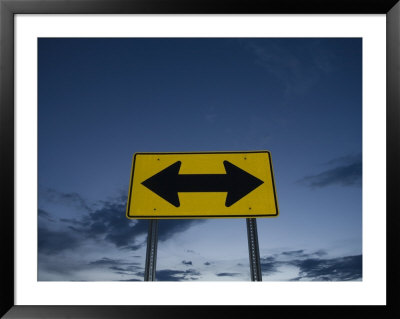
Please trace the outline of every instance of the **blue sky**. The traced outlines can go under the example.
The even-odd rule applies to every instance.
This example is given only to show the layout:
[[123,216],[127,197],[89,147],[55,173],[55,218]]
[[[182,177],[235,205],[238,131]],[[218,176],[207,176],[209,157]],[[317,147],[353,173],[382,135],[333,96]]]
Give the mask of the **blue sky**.
[[[125,214],[132,155],[136,152],[233,151],[270,150],[272,157],[280,214],[278,218],[257,218],[263,280],[362,280],[362,40],[358,38],[250,38],[178,39],[166,38],[70,39],[40,38],[38,44],[38,178],[39,182],[38,233],[38,280],[143,280],[145,245],[148,225],[146,220],[127,220]],[[203,220],[162,220],[159,224],[159,246],[156,280],[250,280],[245,219],[207,219]]]

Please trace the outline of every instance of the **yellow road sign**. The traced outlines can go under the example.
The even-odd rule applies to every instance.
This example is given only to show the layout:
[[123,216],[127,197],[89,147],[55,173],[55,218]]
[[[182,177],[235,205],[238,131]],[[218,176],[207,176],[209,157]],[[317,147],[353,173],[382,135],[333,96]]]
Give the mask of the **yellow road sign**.
[[248,151],[244,152],[209,152],[187,153],[136,153],[133,157],[131,175],[126,214],[128,218],[139,219],[144,218],[148,219],[175,218],[200,218],[271,217],[278,216],[278,206],[271,157],[269,151]]

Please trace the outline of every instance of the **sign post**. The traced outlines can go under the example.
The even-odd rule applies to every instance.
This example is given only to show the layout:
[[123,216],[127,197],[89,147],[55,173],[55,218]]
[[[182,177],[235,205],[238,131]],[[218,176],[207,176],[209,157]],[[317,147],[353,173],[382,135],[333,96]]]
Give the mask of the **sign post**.
[[150,219],[149,222],[149,227],[147,241],[147,245],[145,265],[144,281],[155,281],[156,267],[157,252],[158,238],[158,219]]
[[251,281],[262,281],[262,275],[260,263],[260,259],[257,228],[256,218],[246,218],[247,229],[248,241],[249,250],[250,272],[251,277]]

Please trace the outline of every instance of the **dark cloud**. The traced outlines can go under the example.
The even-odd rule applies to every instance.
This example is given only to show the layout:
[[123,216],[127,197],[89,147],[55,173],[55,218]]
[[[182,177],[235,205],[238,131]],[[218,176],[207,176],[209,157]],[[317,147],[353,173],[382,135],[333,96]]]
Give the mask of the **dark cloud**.
[[50,230],[44,227],[38,226],[38,252],[45,254],[54,254],[59,253],[68,249],[74,249],[80,245],[79,239],[74,236],[69,232],[61,231],[56,231]]
[[274,273],[278,271],[278,267],[282,265],[282,262],[278,261],[275,257],[270,256],[265,258],[260,258],[260,261],[261,271],[263,275],[268,275],[272,273]]
[[178,281],[191,280],[195,280],[199,279],[200,273],[197,271],[193,269],[189,269],[184,271],[180,270],[172,270],[167,269],[163,270],[157,270],[156,273],[156,280],[159,281]]
[[205,261],[204,265],[208,266],[212,264],[210,262],[206,262]]
[[[149,220],[137,220],[135,224],[130,223],[125,216],[125,203],[121,204],[117,203],[107,203],[104,207],[92,213],[82,221],[81,227],[81,232],[90,237],[94,237],[103,236],[104,239],[114,244],[118,247],[127,247],[138,248],[142,245],[132,245],[138,236],[147,234],[149,225]],[[179,232],[184,232],[193,225],[199,222],[201,220],[159,220],[158,225],[158,239],[161,241],[166,241]]]
[[[89,239],[104,240],[113,244],[119,248],[123,248],[137,250],[143,246],[145,242],[136,243],[137,238],[142,235],[147,235],[149,224],[149,220],[128,220],[125,215],[126,207],[126,197],[122,196],[113,201],[101,201],[101,207],[86,209],[86,203],[78,196],[71,196],[54,192],[58,198],[63,198],[74,199],[75,203],[82,203],[84,209],[88,210],[88,213],[79,218],[71,219],[63,218],[59,221],[66,225],[66,231],[70,230],[77,235],[80,235],[82,240]],[[159,220],[158,233],[158,237],[160,241],[166,241],[179,232],[183,232],[194,225],[205,221],[202,219],[175,219],[173,220]]]
[[239,276],[242,274],[238,273],[231,273],[225,272],[223,273],[217,273],[216,275],[219,277],[232,277]]
[[330,259],[321,258],[327,254],[325,250],[320,250],[308,253],[303,250],[295,250],[291,251],[284,251],[279,254],[259,259],[263,275],[267,276],[280,271],[279,268],[282,266],[294,266],[299,268],[299,276],[290,280],[294,281],[302,280],[313,281],[339,281],[358,280],[362,278],[362,255],[352,256],[348,256]]
[[133,243],[136,237],[147,233],[148,227],[148,220],[139,220],[136,224],[132,224],[125,216],[125,203],[117,202],[108,202],[101,208],[89,214],[89,216],[83,221],[89,223],[88,227],[83,227],[82,231],[89,237],[101,237],[105,240],[114,244],[118,247],[127,246]]
[[192,261],[187,261],[183,260],[182,263],[182,264],[187,265],[192,265]]
[[361,186],[362,178],[362,164],[361,160],[348,164],[340,166],[322,172],[316,175],[306,176],[298,182],[301,183],[312,188],[319,188],[331,185],[352,186]]
[[315,259],[297,260],[290,262],[294,265],[298,266],[300,269],[300,276],[293,279],[294,280],[328,281],[347,281],[358,280],[362,278],[362,255],[357,255],[355,256],[349,256],[331,259]]
[[100,208],[82,216],[80,219],[62,219],[61,221],[66,224],[68,229],[80,236],[82,240],[92,239],[99,240],[103,240],[112,243],[118,247],[125,247],[138,248],[138,246],[134,244],[136,238],[141,235],[147,233],[148,225],[148,220],[140,220],[135,224],[133,223],[125,217],[125,203],[117,202],[107,202]]

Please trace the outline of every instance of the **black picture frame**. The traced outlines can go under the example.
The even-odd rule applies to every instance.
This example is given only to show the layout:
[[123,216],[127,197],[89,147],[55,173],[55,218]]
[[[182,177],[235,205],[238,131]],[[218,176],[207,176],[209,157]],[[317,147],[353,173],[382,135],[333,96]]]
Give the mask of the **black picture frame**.
[[[0,268],[0,314],[6,318],[142,318],[187,317],[194,318],[207,316],[226,317],[231,315],[245,317],[257,314],[259,310],[267,316],[282,317],[290,316],[303,317],[323,316],[346,317],[362,315],[369,315],[375,318],[399,318],[398,294],[399,278],[398,274],[399,264],[396,258],[399,240],[399,226],[397,195],[399,153],[398,140],[400,133],[399,119],[400,85],[399,65],[400,49],[400,3],[396,0],[296,0],[234,1],[134,0],[30,0],[0,0],[0,120],[0,203],[0,226],[1,257]],[[386,172],[387,180],[387,229],[387,306],[228,306],[66,306],[42,306],[14,305],[14,170],[14,15],[19,14],[52,14],[192,14],[354,14],[385,14],[387,23],[386,45],[387,53],[387,107],[386,130],[387,162]]]

